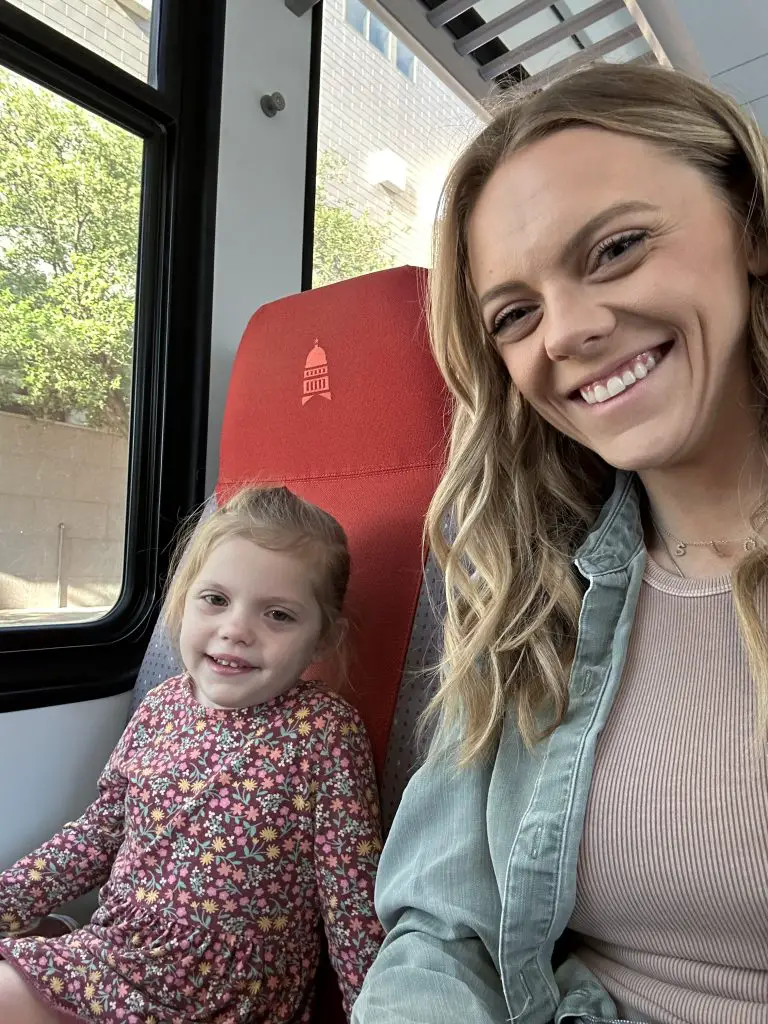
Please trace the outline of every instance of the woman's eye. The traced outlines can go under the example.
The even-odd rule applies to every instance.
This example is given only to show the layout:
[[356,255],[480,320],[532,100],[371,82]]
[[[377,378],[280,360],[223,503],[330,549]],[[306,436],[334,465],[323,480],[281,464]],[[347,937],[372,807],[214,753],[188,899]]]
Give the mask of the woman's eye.
[[648,231],[636,231],[606,239],[597,246],[594,253],[594,269],[598,269],[620,259],[636,248],[648,238]]
[[203,601],[208,604],[215,607],[224,607],[227,603],[226,599],[221,595],[217,594],[203,594],[201,596]]

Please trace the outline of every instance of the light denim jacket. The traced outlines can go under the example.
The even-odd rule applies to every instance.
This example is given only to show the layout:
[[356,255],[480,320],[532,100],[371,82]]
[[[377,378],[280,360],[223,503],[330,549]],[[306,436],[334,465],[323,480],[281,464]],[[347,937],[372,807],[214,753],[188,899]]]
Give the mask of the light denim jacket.
[[553,971],[553,947],[568,925],[575,904],[577,859],[598,739],[619,684],[646,559],[635,480],[618,472],[614,492],[574,561],[588,583],[582,606],[567,716],[551,737],[529,754],[521,741],[512,715],[505,723],[495,756],[484,764],[459,772],[439,765],[420,768],[407,787],[382,856],[376,888],[376,906],[388,934],[353,1010],[353,1024],[538,1024],[616,1020],[615,1003],[583,964],[571,956]]

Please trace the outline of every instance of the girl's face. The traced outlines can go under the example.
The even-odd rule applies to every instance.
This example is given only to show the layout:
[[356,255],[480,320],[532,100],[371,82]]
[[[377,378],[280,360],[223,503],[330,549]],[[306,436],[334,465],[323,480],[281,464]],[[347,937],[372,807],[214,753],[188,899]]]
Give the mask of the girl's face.
[[700,172],[644,140],[591,128],[568,129],[528,145],[497,168],[479,198],[469,222],[470,268],[485,324],[519,392],[552,426],[600,454],[613,467],[640,471],[665,468],[731,452],[754,429],[756,400],[750,380],[747,340],[750,296],[747,275],[768,270],[750,251],[725,202]]
[[194,681],[197,699],[207,707],[229,709],[250,706],[270,700],[293,686],[311,662],[322,655],[322,613],[313,591],[311,570],[306,561],[293,553],[266,549],[245,538],[237,537],[220,542],[210,553],[197,578],[192,583],[186,597],[180,635],[182,662]]

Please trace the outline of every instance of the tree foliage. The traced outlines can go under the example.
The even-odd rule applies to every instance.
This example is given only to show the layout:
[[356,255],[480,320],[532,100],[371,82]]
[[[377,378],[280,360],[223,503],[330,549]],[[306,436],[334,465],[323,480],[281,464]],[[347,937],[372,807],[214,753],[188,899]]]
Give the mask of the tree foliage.
[[126,131],[53,94],[0,69],[0,407],[60,421],[75,411],[90,425],[125,433],[129,414],[142,155],[142,142]]
[[326,151],[319,157],[317,172],[313,257],[313,285],[317,287],[393,266],[393,260],[388,250],[391,234],[390,224],[373,221],[367,211],[356,215],[350,203],[342,201],[333,202],[328,194],[332,182],[341,180],[346,168],[344,160],[332,151]]
[[[129,417],[143,143],[129,132],[44,89],[0,68],[0,408],[55,420],[77,418],[88,425],[126,433]],[[329,188],[344,176],[346,164],[334,153],[324,153],[319,160],[314,235],[314,285],[319,286],[391,266],[389,224],[374,222],[366,211],[358,216],[348,202],[329,197]]]

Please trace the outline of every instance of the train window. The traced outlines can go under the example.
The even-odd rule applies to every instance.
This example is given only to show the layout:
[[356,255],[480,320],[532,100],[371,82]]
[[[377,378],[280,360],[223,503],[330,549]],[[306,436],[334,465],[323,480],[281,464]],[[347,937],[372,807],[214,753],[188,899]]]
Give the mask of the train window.
[[[149,44],[152,32],[153,14],[153,0],[69,0],[65,3],[48,0],[9,0],[17,7],[144,81],[154,82],[154,62],[149,59],[153,50]],[[154,5],[160,4],[160,0],[154,0]]]
[[99,617],[117,603],[122,577],[143,140],[112,123],[4,68],[0,68],[0,579],[0,625],[37,624]]
[[441,188],[451,162],[468,137],[482,125],[479,115],[421,64],[403,41],[356,0],[324,0],[318,126],[318,145],[312,277],[314,287],[389,267],[407,264],[426,266],[430,264],[431,232]]
[[[0,713],[117,694],[132,686],[154,624],[173,537],[180,519],[203,498],[213,278],[213,239],[224,40],[224,5],[154,0],[152,32],[140,40],[141,59],[113,53],[107,36],[79,39],[52,20],[55,11],[74,14],[86,7],[138,17],[139,0],[0,3]],[[157,83],[142,80],[153,61],[157,51]]]

